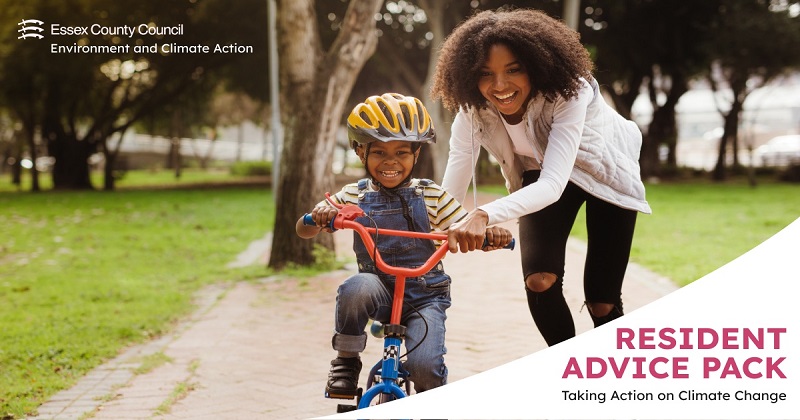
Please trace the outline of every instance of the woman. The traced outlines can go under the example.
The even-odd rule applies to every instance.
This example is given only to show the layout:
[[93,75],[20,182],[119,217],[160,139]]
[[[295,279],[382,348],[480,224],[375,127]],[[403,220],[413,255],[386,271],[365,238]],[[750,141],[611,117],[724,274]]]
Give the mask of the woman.
[[531,315],[549,346],[575,336],[575,327],[562,290],[567,239],[580,207],[586,203],[588,243],[584,280],[585,302],[595,326],[599,326],[623,315],[621,288],[629,257],[637,213],[650,213],[638,163],[642,137],[637,125],[622,117],[604,102],[597,83],[592,76],[593,64],[577,33],[558,21],[536,10],[519,9],[481,12],[463,23],[445,40],[437,65],[431,94],[451,110],[458,111],[453,123],[449,157],[442,186],[463,203],[480,148],[484,148],[499,162],[510,194],[476,209],[449,230],[450,252],[467,252],[480,246],[487,226],[518,218],[524,280]]

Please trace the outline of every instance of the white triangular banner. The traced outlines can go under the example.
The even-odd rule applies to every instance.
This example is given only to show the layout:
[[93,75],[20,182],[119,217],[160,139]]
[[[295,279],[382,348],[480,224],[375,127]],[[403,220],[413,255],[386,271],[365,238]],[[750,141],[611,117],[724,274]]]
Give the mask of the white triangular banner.
[[730,263],[696,281],[605,326],[584,333],[568,341],[507,364],[439,388],[386,404],[326,417],[325,419],[388,418],[435,418],[506,419],[555,418],[593,419],[610,418],[693,418],[800,418],[800,368],[800,317],[796,290],[800,287],[800,223],[799,219],[773,237]]

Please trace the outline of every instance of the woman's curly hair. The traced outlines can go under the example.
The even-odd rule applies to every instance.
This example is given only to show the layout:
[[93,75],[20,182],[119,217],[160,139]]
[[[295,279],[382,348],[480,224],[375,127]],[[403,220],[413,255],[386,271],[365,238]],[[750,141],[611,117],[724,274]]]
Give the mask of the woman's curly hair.
[[434,99],[441,98],[444,106],[454,112],[460,107],[486,108],[487,102],[477,87],[482,67],[487,60],[490,47],[496,44],[502,44],[508,47],[525,68],[531,80],[532,94],[542,94],[552,99],[559,95],[565,98],[575,97],[581,85],[579,78],[591,79],[594,66],[588,52],[580,42],[579,34],[561,22],[538,10],[528,9],[500,10],[480,12],[459,25],[443,43],[435,71],[431,94]]

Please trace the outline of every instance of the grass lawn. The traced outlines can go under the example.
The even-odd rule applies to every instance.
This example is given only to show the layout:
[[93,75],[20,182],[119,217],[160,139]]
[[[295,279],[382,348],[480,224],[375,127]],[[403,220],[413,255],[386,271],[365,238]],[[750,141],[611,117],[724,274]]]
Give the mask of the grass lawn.
[[[228,169],[205,170],[188,168],[182,170],[179,177],[175,177],[175,172],[171,170],[143,170],[127,171],[117,180],[115,186],[117,190],[135,188],[189,186],[205,183],[229,183],[253,181],[264,181],[256,177],[248,177],[232,175]],[[25,170],[19,188],[9,182],[10,176],[6,173],[0,180],[0,192],[30,191],[32,182],[29,173]],[[44,173],[39,176],[40,190],[47,191],[52,189],[52,178],[50,174]],[[97,189],[103,189],[103,174],[96,171],[91,173],[90,178],[93,186]]]
[[[203,189],[136,189],[143,186],[168,182],[139,173],[130,173],[119,183],[120,191],[16,193],[0,180],[0,304],[0,417],[23,418],[56,392],[69,386],[95,366],[117,355],[122,347],[162,335],[192,309],[191,297],[204,285],[258,278],[269,274],[260,264],[241,269],[225,268],[251,242],[273,228],[275,210],[271,194],[262,186]],[[763,183],[754,189],[733,182],[723,185],[702,183],[648,185],[648,197],[655,214],[639,216],[632,260],[684,285],[734,259],[800,217],[800,185]],[[194,182],[226,182],[238,179],[222,174],[187,174],[178,185]],[[582,214],[573,233],[585,239]],[[501,186],[486,191],[505,193]]]
[[740,256],[766,240],[800,217],[800,184],[774,184],[760,186],[754,189],[746,185],[693,185],[662,185],[650,188],[648,198],[653,205],[653,215],[639,217],[632,257],[638,263],[670,278],[680,285],[685,285],[709,273]]
[[57,391],[68,387],[95,366],[117,355],[122,347],[158,336],[169,330],[180,317],[191,311],[193,294],[204,285],[260,277],[267,274],[265,267],[257,265],[241,269],[225,268],[252,241],[262,238],[274,222],[273,197],[268,189],[246,188],[98,192],[0,193],[0,396],[0,417],[22,418]]

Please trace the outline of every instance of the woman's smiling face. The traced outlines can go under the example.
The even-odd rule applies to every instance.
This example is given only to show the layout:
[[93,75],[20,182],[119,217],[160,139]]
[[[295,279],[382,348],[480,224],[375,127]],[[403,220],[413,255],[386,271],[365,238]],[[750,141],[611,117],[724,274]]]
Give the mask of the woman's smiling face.
[[527,71],[522,64],[506,45],[500,44],[494,44],[489,49],[488,58],[481,69],[478,84],[478,88],[484,97],[497,108],[500,113],[504,115],[509,123],[515,124],[521,121],[531,95],[531,84]]

